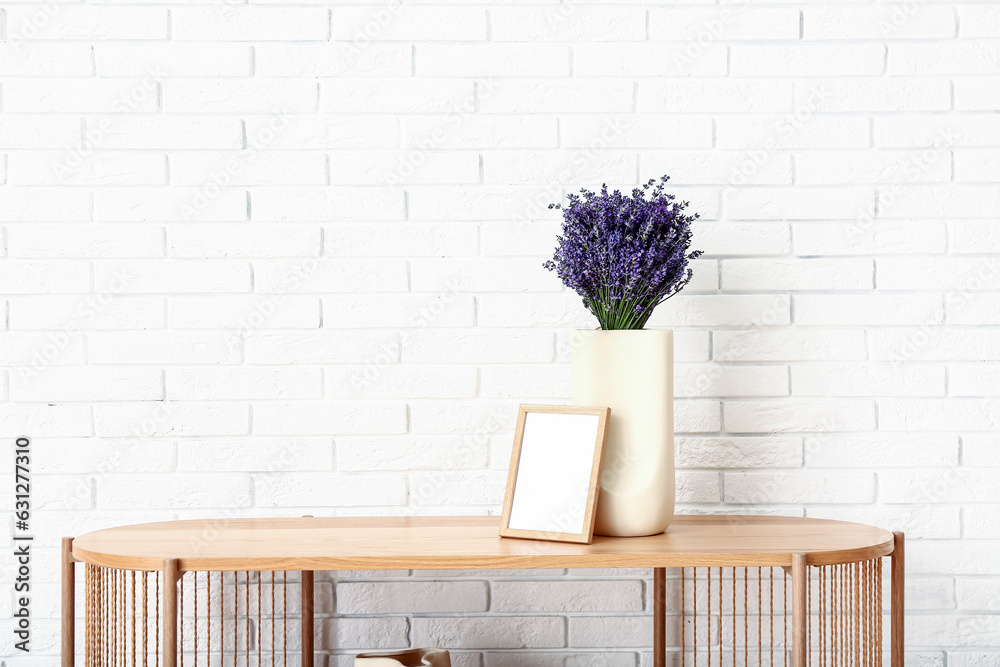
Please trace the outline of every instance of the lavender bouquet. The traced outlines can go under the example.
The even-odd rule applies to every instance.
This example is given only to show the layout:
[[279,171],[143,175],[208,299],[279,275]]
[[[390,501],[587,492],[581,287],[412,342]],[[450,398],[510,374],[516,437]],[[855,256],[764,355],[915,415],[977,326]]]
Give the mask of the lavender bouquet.
[[552,204],[548,207],[563,210],[563,224],[553,259],[544,263],[545,268],[556,271],[563,283],[577,292],[588,310],[593,313],[604,330],[627,329],[642,329],[658,305],[676,294],[691,280],[692,274],[687,262],[702,255],[701,251],[689,251],[691,243],[691,223],[700,216],[684,214],[688,204],[663,191],[669,176],[663,176],[658,183],[653,178],[628,196],[616,190],[610,193],[604,184],[598,194],[581,188],[581,195],[570,194],[566,205]]

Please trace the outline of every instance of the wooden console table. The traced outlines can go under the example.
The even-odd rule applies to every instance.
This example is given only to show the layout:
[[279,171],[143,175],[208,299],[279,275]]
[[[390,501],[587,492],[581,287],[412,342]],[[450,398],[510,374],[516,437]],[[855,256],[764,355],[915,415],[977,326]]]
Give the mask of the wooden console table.
[[[63,541],[62,666],[74,667],[76,562],[84,563],[84,666],[89,667],[156,665],[198,664],[199,655],[208,667],[230,654],[249,667],[252,642],[258,662],[269,651],[272,667],[287,659],[287,572],[297,572],[301,594],[301,665],[313,666],[313,572],[317,570],[408,570],[564,568],[652,568],[653,580],[654,666],[704,664],[756,665],[846,665],[884,665],[882,577],[889,556],[891,667],[903,667],[903,535],[868,526],[820,519],[748,516],[678,516],[665,534],[639,538],[596,538],[590,546],[499,538],[497,517],[428,517],[232,519],[162,522],[101,530]],[[679,568],[678,613],[667,617],[667,568]]]

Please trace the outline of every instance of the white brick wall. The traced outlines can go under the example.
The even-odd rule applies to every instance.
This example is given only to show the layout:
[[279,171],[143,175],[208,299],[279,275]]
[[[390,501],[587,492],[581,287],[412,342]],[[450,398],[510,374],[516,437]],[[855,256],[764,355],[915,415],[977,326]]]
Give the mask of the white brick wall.
[[[676,192],[698,211],[696,277],[684,294],[661,307],[652,322],[675,329],[679,511],[763,512],[872,522],[910,534],[910,664],[931,667],[1000,665],[1000,529],[996,474],[1000,468],[1000,225],[999,8],[988,3],[745,2],[654,4],[609,0],[459,3],[452,0],[194,3],[116,1],[110,4],[10,2],[0,10],[0,433],[35,438],[36,652],[27,658],[0,641],[10,665],[54,665],[57,538],[110,525],[218,514],[321,515],[497,512],[517,402],[569,400],[571,331],[594,323],[541,263],[552,250],[559,217],[544,207],[581,186],[624,186],[669,172]],[[650,636],[648,571],[332,574],[319,577],[321,667],[345,667],[352,650],[428,643],[462,648],[457,667],[647,667]],[[3,583],[0,632],[11,626],[10,587]]]

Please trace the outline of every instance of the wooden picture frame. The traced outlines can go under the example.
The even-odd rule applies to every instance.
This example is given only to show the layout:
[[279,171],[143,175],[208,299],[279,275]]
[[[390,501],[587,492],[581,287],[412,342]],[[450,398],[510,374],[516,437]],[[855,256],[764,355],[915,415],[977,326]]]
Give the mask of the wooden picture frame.
[[610,408],[542,405],[520,405],[512,451],[499,534],[504,537],[590,544],[593,539],[596,508]]

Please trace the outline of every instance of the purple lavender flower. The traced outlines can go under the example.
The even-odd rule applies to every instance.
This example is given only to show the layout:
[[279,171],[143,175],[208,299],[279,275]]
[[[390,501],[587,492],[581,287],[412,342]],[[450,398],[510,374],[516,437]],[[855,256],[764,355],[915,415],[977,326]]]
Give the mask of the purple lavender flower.
[[691,280],[692,274],[687,262],[702,255],[701,251],[689,251],[691,243],[691,223],[700,216],[683,214],[688,204],[663,191],[669,176],[663,176],[659,182],[652,179],[627,196],[616,190],[610,193],[604,184],[598,194],[581,188],[581,195],[569,194],[567,205],[553,204],[548,207],[562,210],[564,221],[553,259],[544,263],[545,268],[556,271],[561,280],[581,296],[585,305],[595,316],[603,329],[642,329],[657,305],[676,294]]

